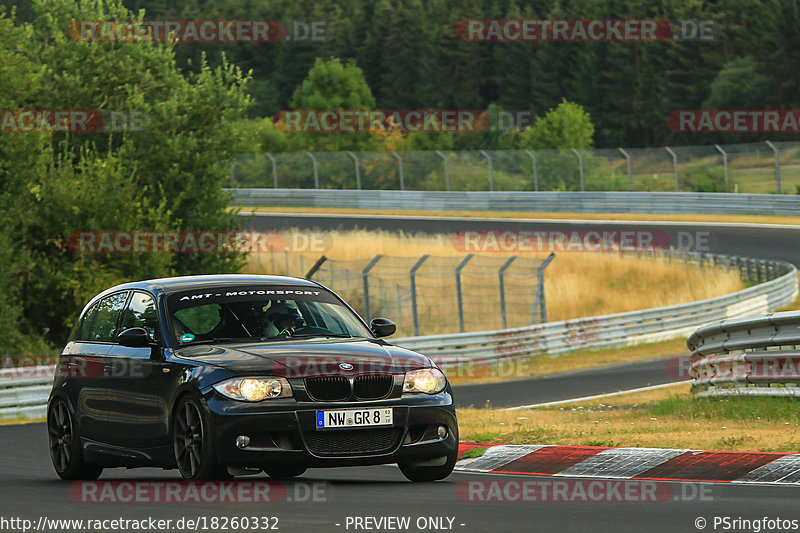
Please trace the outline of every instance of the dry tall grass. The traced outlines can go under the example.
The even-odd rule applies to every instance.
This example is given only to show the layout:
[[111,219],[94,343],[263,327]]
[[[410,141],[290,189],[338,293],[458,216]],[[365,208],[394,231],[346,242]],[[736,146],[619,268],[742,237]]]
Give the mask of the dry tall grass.
[[[545,272],[545,289],[548,319],[552,321],[678,304],[722,295],[741,290],[744,286],[736,273],[717,270],[703,270],[696,266],[644,256],[594,253],[561,253],[554,259]],[[424,254],[453,257],[466,255],[454,247],[451,235],[439,234],[413,234],[358,230],[326,232],[325,237],[330,247],[323,252],[329,259],[344,260],[367,259],[379,254],[390,256],[418,257]],[[275,254],[262,253],[251,255],[244,271],[256,273],[303,275],[318,256],[280,252]],[[449,279],[433,289],[438,293],[424,295],[450,301],[454,283]],[[542,253],[517,253],[522,257],[545,257]],[[506,258],[509,254],[482,254]]]

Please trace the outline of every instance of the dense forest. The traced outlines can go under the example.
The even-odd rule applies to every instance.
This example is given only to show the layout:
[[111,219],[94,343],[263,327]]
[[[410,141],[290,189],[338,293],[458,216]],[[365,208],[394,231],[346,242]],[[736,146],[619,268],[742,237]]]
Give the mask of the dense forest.
[[[800,8],[794,0],[665,1],[571,0],[558,2],[539,0],[273,0],[266,2],[247,0],[204,1],[124,0],[128,9],[144,11],[147,19],[264,19],[284,21],[291,32],[291,21],[322,21],[325,40],[237,44],[181,44],[176,49],[178,64],[185,69],[198,68],[203,54],[213,66],[220,62],[223,52],[232,63],[253,74],[247,89],[255,103],[248,111],[250,118],[267,117],[290,106],[292,95],[318,57],[351,60],[362,70],[378,109],[487,109],[491,103],[509,110],[529,110],[538,117],[565,98],[584,107],[595,126],[594,145],[599,147],[703,144],[763,140],[757,136],[672,133],[665,122],[670,111],[682,109],[798,109],[798,73],[800,69]],[[670,21],[713,21],[712,38],[650,42],[477,42],[461,41],[456,33],[457,22],[470,18],[538,18],[666,19]],[[19,4],[18,17],[27,17],[27,7]]]

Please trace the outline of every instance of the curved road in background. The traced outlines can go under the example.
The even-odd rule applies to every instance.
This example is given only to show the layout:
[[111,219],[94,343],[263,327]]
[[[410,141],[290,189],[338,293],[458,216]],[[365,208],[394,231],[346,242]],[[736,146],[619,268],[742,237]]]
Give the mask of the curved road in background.
[[[800,267],[800,227],[781,225],[734,224],[726,223],[643,222],[469,218],[455,217],[340,214],[259,213],[253,216],[244,216],[246,229],[256,231],[282,231],[294,228],[305,231],[358,229],[450,234],[465,230],[554,231],[605,231],[612,232],[646,230],[657,233],[657,242],[670,243],[673,247],[712,253],[785,260]],[[460,406],[483,407],[488,400],[493,407],[506,407],[569,399],[685,380],[667,372],[666,359],[658,359],[578,371],[542,378],[511,381],[502,384],[455,386],[456,399]]]
[[[0,467],[0,530],[22,531],[7,520],[17,518],[32,520],[35,526],[40,517],[55,519],[171,519],[207,517],[276,516],[280,532],[370,532],[379,530],[346,528],[347,517],[410,516],[411,528],[385,531],[418,531],[415,521],[421,517],[445,517],[453,520],[451,528],[426,530],[484,533],[488,531],[695,531],[698,518],[706,521],[706,530],[713,531],[714,517],[798,519],[796,487],[738,485],[727,483],[674,483],[675,497],[657,503],[573,502],[481,503],[465,499],[466,482],[541,481],[544,477],[455,473],[442,483],[410,485],[396,468],[388,466],[346,469],[312,469],[297,481],[286,483],[286,495],[293,500],[267,504],[151,503],[86,503],[81,500],[81,486],[57,480],[50,463],[44,424],[0,426],[0,447],[3,451]],[[755,257],[769,257],[800,262],[800,232],[788,227],[774,227],[586,222],[490,220],[414,217],[269,215],[251,218],[247,227],[256,230],[361,228],[429,232],[452,232],[467,229],[579,229],[629,229],[636,226],[663,231],[676,238],[679,231],[710,231],[709,251]],[[481,405],[488,398],[495,406],[528,403],[595,394],[606,389],[630,388],[669,381],[664,358],[651,361],[571,372],[543,379],[457,388],[459,403]],[[174,471],[113,469],[105,472],[100,481],[175,481],[179,477]],[[307,501],[309,483],[317,483],[317,501]],[[76,527],[43,527],[47,532],[76,531]],[[173,526],[141,529],[149,533],[158,528],[165,533],[180,531]]]
[[[800,227],[785,225],[714,223],[554,220],[476,218],[420,216],[337,214],[259,213],[253,216],[245,215],[245,229],[258,231],[281,230],[296,228],[303,230],[362,229],[446,234],[467,230],[545,231],[566,230],[584,231],[595,230],[613,231],[648,230],[663,233],[676,248],[689,248],[694,251],[784,260],[800,266]],[[701,248],[697,247],[697,237],[701,238]]]

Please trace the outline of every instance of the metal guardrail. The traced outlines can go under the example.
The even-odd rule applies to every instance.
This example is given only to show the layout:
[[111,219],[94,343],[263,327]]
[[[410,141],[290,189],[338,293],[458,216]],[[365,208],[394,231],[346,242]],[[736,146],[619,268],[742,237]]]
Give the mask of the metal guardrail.
[[55,370],[55,366],[37,366],[33,367],[10,368],[0,371],[0,420],[11,420],[40,419],[46,415],[46,404],[52,385]]
[[[798,295],[797,271],[793,265],[778,261],[758,261],[768,281],[725,296],[684,304],[608,315],[591,317],[502,330],[403,338],[394,340],[393,343],[422,353],[430,357],[445,370],[493,364],[501,361],[543,355],[553,355],[589,347],[611,347],[663,340],[689,335],[700,326],[724,319],[765,313],[791,303]],[[716,264],[735,264],[754,260],[704,254],[684,253],[692,261],[712,261]]]
[[394,209],[505,211],[578,212],[724,214],[751,214],[781,216],[800,215],[800,195],[713,193],[621,192],[547,192],[427,191],[311,189],[245,188],[225,190],[231,193],[235,204],[241,206],[331,207],[336,208],[389,210]]
[[800,396],[800,311],[791,311],[735,320],[726,320],[697,329],[687,340],[687,346],[692,350],[690,376],[694,379],[691,390],[698,397],[747,395],[766,396]]
[[[744,347],[759,348],[800,345],[800,313],[777,313],[762,317],[720,322],[695,331],[698,326],[725,319],[769,312],[794,301],[798,294],[797,271],[793,265],[780,261],[758,260],[727,256],[681,252],[675,254],[698,264],[712,264],[720,267],[737,269],[749,279],[767,281],[729,295],[685,304],[500,330],[403,338],[394,340],[394,344],[418,351],[430,357],[445,370],[493,364],[497,362],[547,354],[553,355],[588,347],[610,347],[662,340],[692,334],[688,342],[696,354],[698,372],[712,372],[705,382],[695,382],[696,387],[738,382],[718,373],[723,364],[753,364],[760,355],[766,368],[761,374],[747,372],[745,377],[752,381],[770,375],[767,363],[775,359],[792,362],[796,370],[800,361],[800,352],[786,353],[773,351],[731,355],[730,361],[704,357],[724,350],[726,354]],[[41,366],[0,370],[0,420],[44,418],[55,366]],[[737,369],[737,379],[744,374]]]

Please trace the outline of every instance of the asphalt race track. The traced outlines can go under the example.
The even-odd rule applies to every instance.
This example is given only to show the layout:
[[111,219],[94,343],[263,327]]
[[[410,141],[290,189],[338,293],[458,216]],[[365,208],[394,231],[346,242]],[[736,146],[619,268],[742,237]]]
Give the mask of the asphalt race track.
[[336,215],[288,213],[259,213],[253,217],[245,216],[245,228],[253,231],[286,230],[292,228],[303,230],[361,229],[431,233],[453,233],[470,230],[584,231],[595,230],[614,231],[647,230],[662,232],[674,247],[704,252],[789,261],[800,266],[800,232],[794,226],[717,223],[586,221],[571,220],[535,220],[416,216],[397,216],[334,214]]
[[[272,487],[285,496],[275,503],[162,503],[90,503],[82,496],[84,487],[59,480],[51,467],[44,424],[0,426],[0,510],[0,531],[23,531],[20,522],[8,522],[14,518],[31,520],[30,530],[36,530],[40,519],[171,519],[172,525],[137,531],[191,531],[244,530],[212,526],[213,517],[277,517],[277,529],[286,532],[395,531],[455,531],[488,533],[518,531],[757,531],[753,528],[714,526],[714,518],[799,520],[798,487],[723,483],[667,483],[671,497],[654,501],[532,501],[482,502],[465,489],[473,482],[485,488],[501,482],[513,487],[524,481],[551,483],[554,477],[455,473],[442,483],[410,484],[394,466],[310,470],[297,480]],[[250,218],[246,227],[253,230],[364,228],[393,230],[453,232],[466,229],[597,229],[598,225],[610,231],[635,227],[661,230],[676,238],[679,232],[710,231],[709,252],[788,260],[800,265],[800,232],[786,226],[757,227],[753,226],[674,224],[670,223],[544,222],[500,221],[420,217],[407,218],[366,216],[320,215],[306,216],[282,214]],[[536,403],[682,380],[667,373],[666,359],[565,373],[543,379],[515,381],[501,385],[458,386],[456,390],[457,404],[481,406],[489,399],[494,407]],[[175,471],[114,469],[105,471],[99,481],[173,482],[180,478]],[[355,518],[410,517],[408,527],[387,527]],[[180,518],[205,519],[205,527],[177,527]],[[77,527],[60,527],[44,524],[38,531],[77,531]],[[240,483],[267,481],[265,476],[242,477]],[[584,484],[592,480],[557,478]],[[121,531],[125,528],[106,527],[104,531]],[[430,516],[434,521],[417,524]]]
[[[3,454],[0,488],[1,517],[29,519],[36,525],[41,516],[50,519],[172,519],[206,517],[209,532],[211,517],[278,517],[278,531],[289,532],[397,531],[455,531],[480,533],[528,531],[583,531],[610,532],[633,531],[695,531],[695,520],[702,516],[707,522],[706,530],[711,530],[714,516],[756,520],[765,517],[798,520],[796,487],[735,485],[727,483],[668,483],[664,486],[673,496],[664,501],[563,502],[517,501],[492,502],[470,501],[463,490],[470,481],[486,484],[529,481],[552,482],[554,478],[456,473],[443,482],[420,484],[407,483],[396,467],[382,466],[346,469],[311,470],[296,481],[284,483],[287,500],[277,503],[142,503],[98,503],[82,501],[80,487],[58,480],[50,464],[44,424],[0,426],[0,444]],[[113,469],[106,471],[98,481],[174,482],[179,478],[175,471]],[[346,527],[348,517],[382,517],[407,516],[412,520],[408,529],[373,529]],[[453,520],[451,528],[430,528],[418,529],[415,522],[423,517],[447,517]],[[265,477],[252,476],[241,481],[267,481]],[[314,489],[317,501],[309,501],[307,495]],[[180,530],[173,527],[161,529],[166,533]],[[75,531],[75,527],[48,531]],[[4,531],[21,531],[5,525]],[[513,498],[519,493],[509,492]]]
[[674,376],[668,370],[667,364],[671,357],[667,357],[633,363],[626,363],[561,373],[542,378],[507,381],[500,386],[496,383],[454,386],[454,393],[458,407],[474,406],[483,408],[488,400],[492,407],[510,407],[555,401],[632,389],[648,386],[686,380],[688,378]]

